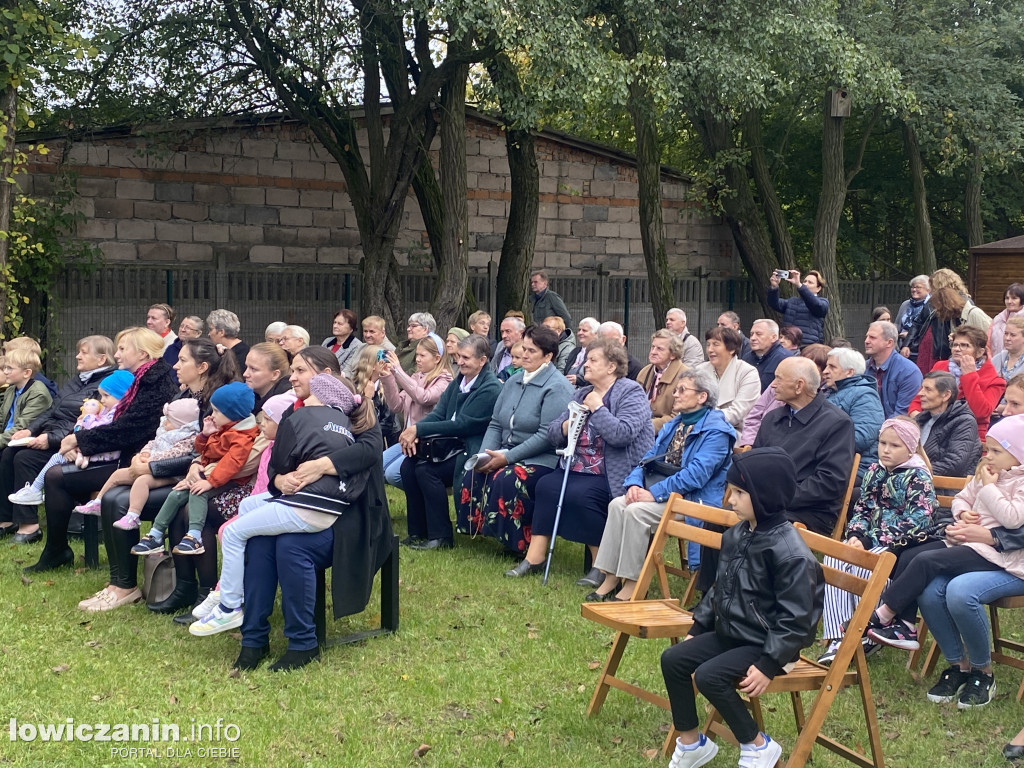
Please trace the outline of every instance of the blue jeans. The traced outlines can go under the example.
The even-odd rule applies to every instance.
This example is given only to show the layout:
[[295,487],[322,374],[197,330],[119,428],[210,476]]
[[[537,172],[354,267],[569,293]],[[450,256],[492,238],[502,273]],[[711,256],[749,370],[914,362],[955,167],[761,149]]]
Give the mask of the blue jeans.
[[387,484],[400,489],[404,488],[400,471],[402,463],[405,458],[399,443],[396,443],[384,450],[382,456],[384,471],[384,479]]
[[991,642],[986,605],[1003,597],[1024,594],[1024,581],[1003,570],[962,574],[951,578],[941,576],[932,580],[918,599],[919,609],[947,661],[953,666],[967,657],[972,668],[981,668],[991,664]]
[[315,533],[285,534],[274,536],[258,536],[250,539],[247,546],[244,589],[246,602],[242,627],[242,647],[260,648],[269,642],[270,626],[269,618],[274,607],[278,584],[281,588],[281,605],[284,618],[284,634],[288,641],[288,649],[298,651],[311,650],[317,647],[315,624],[316,569],[330,567],[333,561],[334,531],[333,527]]

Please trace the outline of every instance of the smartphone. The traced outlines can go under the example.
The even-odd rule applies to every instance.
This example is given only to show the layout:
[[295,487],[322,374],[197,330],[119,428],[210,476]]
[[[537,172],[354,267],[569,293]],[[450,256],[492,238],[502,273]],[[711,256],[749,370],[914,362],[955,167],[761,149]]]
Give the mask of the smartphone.
[[788,280],[790,276],[789,270],[775,270],[774,274],[781,280]]
[[384,362],[386,359],[386,350],[380,349],[377,354],[376,358],[378,362]]

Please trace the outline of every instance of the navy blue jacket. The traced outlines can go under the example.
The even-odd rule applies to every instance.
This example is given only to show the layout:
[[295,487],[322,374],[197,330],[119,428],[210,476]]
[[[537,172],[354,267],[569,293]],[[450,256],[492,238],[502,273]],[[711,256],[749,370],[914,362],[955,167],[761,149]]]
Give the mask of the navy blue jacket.
[[758,358],[757,354],[751,350],[748,354],[744,355],[742,359],[746,362],[754,366],[758,373],[760,378],[762,394],[774,381],[776,368],[780,361],[795,354],[794,352],[783,347],[777,340],[763,357]]
[[829,310],[828,300],[816,295],[802,284],[798,290],[798,296],[787,299],[779,299],[779,288],[769,289],[767,293],[767,302],[770,307],[783,314],[783,324],[797,326],[801,331],[804,346],[816,343],[824,343],[824,320]]

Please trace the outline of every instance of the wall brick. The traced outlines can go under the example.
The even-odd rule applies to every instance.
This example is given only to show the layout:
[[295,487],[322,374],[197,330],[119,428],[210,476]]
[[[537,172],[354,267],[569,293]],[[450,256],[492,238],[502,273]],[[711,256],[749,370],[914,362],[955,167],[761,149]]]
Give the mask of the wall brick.
[[263,140],[243,139],[241,143],[242,145],[242,154],[248,157],[265,158],[271,158],[275,156],[277,149],[277,142],[270,140]]
[[614,196],[614,183],[610,181],[601,181],[595,180],[590,182],[589,190],[591,195],[599,197],[610,197]]
[[298,190],[291,189],[269,188],[266,191],[266,204],[273,206],[299,206],[299,194]]
[[155,226],[156,239],[164,241],[189,242],[193,241],[193,225],[190,223],[168,222],[157,222]]
[[325,190],[300,190],[300,204],[302,207],[323,208],[329,208],[333,207],[333,193]]
[[218,204],[209,206],[209,219],[214,222],[237,223],[243,223],[245,218],[245,210],[243,206],[225,205]]
[[630,242],[628,239],[616,238],[610,238],[606,240],[606,252],[609,254],[630,254]]
[[628,222],[638,219],[638,209],[633,207],[617,206],[610,206],[608,218],[609,222]]
[[252,205],[264,205],[266,198],[266,190],[261,187],[232,187],[229,191],[232,202],[239,204]]
[[604,163],[597,163],[593,169],[593,177],[596,181],[600,181],[604,182],[617,180],[619,175],[618,170],[615,166]]
[[231,196],[229,190],[226,186],[218,185],[200,184],[196,183],[193,188],[193,198],[195,202],[216,203],[227,203],[231,201]]
[[578,204],[560,204],[558,211],[558,218],[572,220],[583,218],[583,206]]
[[230,241],[241,244],[254,244],[262,242],[264,235],[263,228],[259,226],[230,225]]
[[254,263],[282,263],[284,251],[282,247],[276,246],[256,245],[249,249],[249,260]]
[[94,210],[96,218],[131,218],[134,214],[134,203],[129,200],[124,200],[101,198],[94,200]]
[[504,241],[504,235],[492,234],[494,235],[481,235],[477,237],[476,246],[476,250],[483,251],[501,251]]
[[213,243],[226,243],[230,241],[230,226],[225,223],[198,223],[193,226],[193,237],[195,241]]
[[606,238],[598,237],[585,237],[581,239],[581,249],[582,253],[601,254],[606,253]]
[[209,206],[204,204],[194,203],[177,203],[172,205],[172,214],[174,218],[185,219],[191,221],[203,221],[207,219],[209,214]]
[[106,261],[136,261],[138,258],[138,252],[137,245],[133,243],[119,242],[103,242],[98,245]]
[[209,262],[213,261],[213,247],[207,244],[189,243],[179,243],[176,247],[176,256],[179,261],[194,262]]
[[147,261],[172,262],[176,259],[175,244],[168,242],[145,242],[138,245],[138,255],[140,260]]
[[186,157],[185,170],[189,172],[206,173],[219,173],[223,172],[223,160],[220,156],[197,153],[188,153]]
[[572,253],[578,253],[581,249],[580,239],[571,237],[558,237],[556,240],[556,249]]
[[267,224],[279,224],[279,210],[275,208],[263,206],[247,206],[245,209],[245,223],[262,225]]
[[258,160],[258,174],[262,176],[283,177],[290,177],[292,170],[292,163],[289,161],[276,160],[267,158],[262,158]]
[[121,199],[152,200],[154,197],[154,185],[152,182],[129,179],[121,179],[116,182],[116,196]]
[[583,205],[583,219],[588,221],[603,222],[608,220],[608,206],[602,205]]
[[155,226],[153,222],[129,219],[122,219],[117,222],[117,235],[118,239],[127,240],[152,240],[155,236]]
[[510,173],[509,161],[504,157],[495,157],[490,160],[489,165],[489,172],[493,174],[502,175],[509,175]]
[[603,238],[616,238],[620,237],[620,224],[614,223],[601,222],[596,224],[595,232],[595,236]]
[[312,247],[284,247],[284,263],[316,263],[317,253],[317,249]]
[[242,176],[256,176],[259,172],[258,162],[255,158],[232,157],[225,157],[223,160],[223,171],[227,174]]
[[149,202],[139,201],[134,204],[134,216],[139,219],[160,220],[170,220],[172,213],[172,207],[170,203],[162,202]]
[[154,184],[155,192],[155,199],[159,201],[186,202],[191,202],[193,198],[193,185],[190,183],[178,182],[158,182]]
[[592,221],[572,221],[570,229],[572,235],[578,237],[592,237],[596,235],[597,223]]
[[332,246],[355,247],[361,245],[361,239],[360,234],[356,230],[345,228],[332,228],[330,231],[330,239],[329,241]]
[[[280,208],[278,212],[280,224],[290,226],[305,227],[312,226],[314,211],[302,208]],[[315,213],[322,213],[318,211]]]
[[468,230],[472,233],[481,233],[486,234],[494,231],[495,220],[491,217],[478,217],[470,216],[468,220]]
[[311,157],[311,147],[309,143],[300,141],[281,141],[277,143],[276,155],[277,159],[284,160],[288,160],[309,161]]
[[116,220],[93,218],[83,221],[77,226],[76,233],[78,237],[88,239],[113,239],[117,237],[116,230]]
[[324,164],[320,162],[310,162],[296,161],[292,163],[292,175],[294,178],[307,179],[324,179],[325,175]]
[[327,245],[330,241],[330,229],[319,227],[304,227],[297,230],[297,243],[301,246],[312,246]]
[[489,216],[502,218],[506,217],[506,202],[498,200],[480,200],[478,204],[478,214],[481,216]]
[[489,173],[491,160],[487,157],[467,155],[466,161],[467,163],[467,171],[477,173]]
[[76,184],[76,190],[78,194],[84,197],[91,197],[96,198],[101,197],[112,198],[116,196],[116,182],[112,179],[108,179],[85,177],[79,177]]
[[349,263],[349,249],[337,247],[322,247],[317,249],[317,262],[324,264],[345,264]]

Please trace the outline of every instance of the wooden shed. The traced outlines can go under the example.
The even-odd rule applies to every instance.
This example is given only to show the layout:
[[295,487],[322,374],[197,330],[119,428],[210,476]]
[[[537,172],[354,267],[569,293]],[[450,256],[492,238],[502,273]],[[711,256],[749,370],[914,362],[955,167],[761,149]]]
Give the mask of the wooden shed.
[[968,289],[977,304],[990,316],[994,316],[1005,309],[1003,298],[1007,286],[1015,282],[1024,283],[1024,235],[974,247],[969,250],[969,264]]

